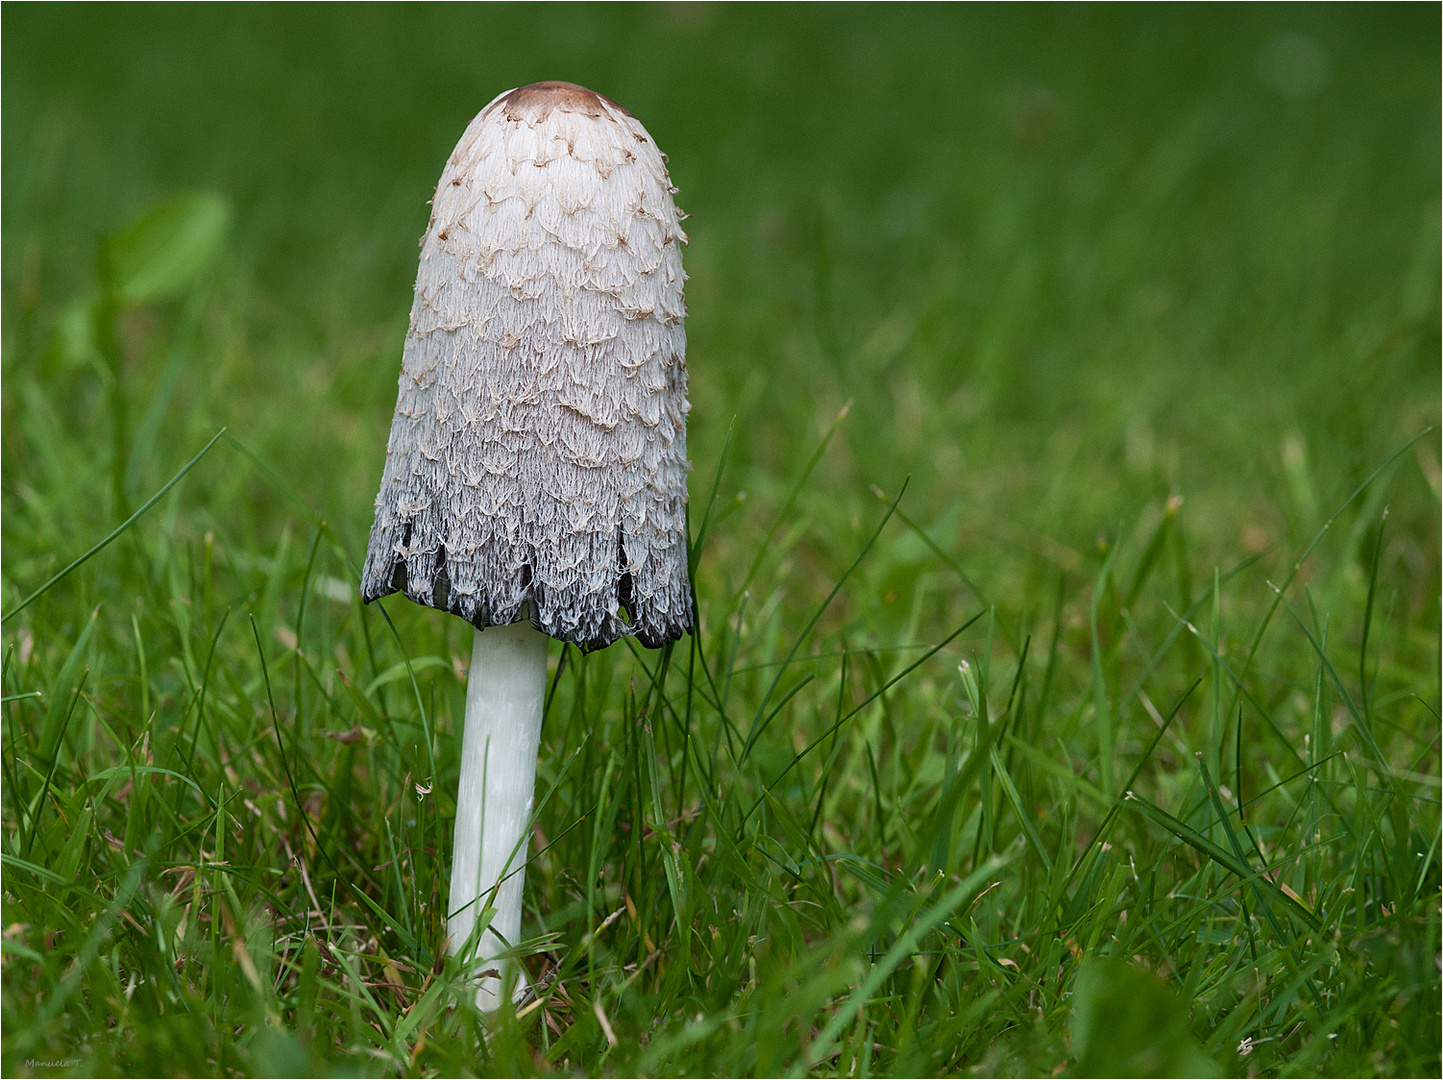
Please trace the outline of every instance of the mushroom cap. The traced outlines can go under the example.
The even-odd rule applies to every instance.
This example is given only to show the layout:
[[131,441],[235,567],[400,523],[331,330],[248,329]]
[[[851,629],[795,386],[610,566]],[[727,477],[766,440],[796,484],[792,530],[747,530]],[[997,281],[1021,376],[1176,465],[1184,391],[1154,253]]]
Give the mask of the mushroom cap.
[[599,94],[570,83],[543,82],[502,93],[471,122],[443,170],[424,237],[391,432],[360,591],[367,602],[398,590],[417,603],[448,610],[481,628],[529,619],[539,631],[590,651],[630,634],[651,648],[680,637],[692,623],[686,540],[686,391],[682,232],[664,157],[632,114]]

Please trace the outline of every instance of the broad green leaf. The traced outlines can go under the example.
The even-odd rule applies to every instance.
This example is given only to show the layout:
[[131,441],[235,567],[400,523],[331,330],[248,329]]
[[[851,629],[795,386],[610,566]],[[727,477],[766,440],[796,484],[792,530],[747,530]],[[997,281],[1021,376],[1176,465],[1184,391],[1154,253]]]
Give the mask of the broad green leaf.
[[180,293],[212,263],[223,249],[233,214],[229,202],[215,192],[195,192],[175,196],[158,205],[111,236],[107,242],[111,276],[116,295],[124,306],[172,297]]
[[1077,1075],[1105,1077],[1204,1077],[1220,1075],[1218,1068],[1191,1036],[1188,1012],[1183,1002],[1159,977],[1117,959],[1092,960],[1077,977],[1073,997],[1072,1033]]

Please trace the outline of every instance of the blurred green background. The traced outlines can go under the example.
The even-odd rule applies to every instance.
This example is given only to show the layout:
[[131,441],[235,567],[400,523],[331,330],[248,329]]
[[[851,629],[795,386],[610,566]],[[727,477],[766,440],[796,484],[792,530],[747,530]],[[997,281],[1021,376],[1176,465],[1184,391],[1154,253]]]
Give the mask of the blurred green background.
[[[1439,6],[6,5],[0,14],[0,510],[0,579],[6,612],[156,491],[224,425],[231,434],[131,532],[6,625],[4,837],[7,873],[4,999],[8,1063],[85,1048],[88,1070],[301,1071],[371,1060],[414,998],[364,1019],[336,969],[323,966],[290,844],[343,903],[332,949],[419,992],[443,930],[425,898],[442,894],[467,628],[394,600],[395,646],[355,602],[345,560],[361,561],[384,453],[427,199],[465,124],[501,90],[541,79],[578,81],[629,107],[667,153],[687,227],[693,530],[728,446],[697,581],[706,649],[739,716],[790,702],[746,766],[721,754],[725,712],[688,682],[686,716],[717,772],[717,808],[689,802],[690,729],[643,789],[594,789],[640,762],[634,713],[646,670],[621,646],[574,663],[544,737],[540,790],[558,793],[540,823],[558,843],[527,877],[527,924],[595,966],[546,1061],[528,1050],[549,1028],[498,1038],[490,1067],[630,1072],[923,1071],[1173,1070],[1436,1071],[1440,332]],[[1347,938],[1264,931],[1247,892],[1158,818],[1102,815],[1135,762],[1139,789],[1221,846],[1225,787],[1199,783],[1193,752],[1249,802],[1256,855]],[[876,977],[843,1057],[813,1060],[811,1038],[916,915],[940,871],[980,874],[993,855],[1016,860],[968,927],[927,938],[930,950]],[[242,791],[230,875],[208,870],[209,941],[184,938],[185,869],[205,862],[211,792]],[[471,1068],[475,1034],[457,1019],[383,1047],[392,1072]],[[684,822],[701,921],[671,918],[655,812]],[[96,796],[96,781],[150,749],[194,772],[196,796],[166,779]],[[1274,594],[1325,522],[1389,455],[1429,428],[1327,530],[1271,625]],[[146,930],[116,922],[108,963],[69,966],[127,888]],[[323,837],[297,825],[272,724],[313,770],[300,779]],[[907,481],[902,508],[808,638],[810,618]],[[886,697],[878,687],[977,611],[993,612]],[[847,699],[860,713],[843,738],[777,784]],[[217,929],[224,915],[276,982],[254,992]],[[639,905],[599,953],[589,931],[625,890]],[[610,892],[581,908],[567,862],[603,867]],[[817,683],[766,685],[794,638]],[[1116,1002],[1167,982],[1172,989],[1100,1039]],[[617,840],[570,831],[612,790]],[[1207,678],[1162,744],[1144,683],[1163,708]],[[430,664],[403,694],[401,645]],[[55,889],[78,872],[105,884],[88,897]],[[624,969],[664,950],[678,975]],[[788,496],[833,423],[837,429],[794,502]],[[423,806],[410,791],[426,769],[437,795]],[[587,745],[579,778],[554,764]],[[1113,948],[1134,966],[1080,962]],[[121,968],[150,975],[133,1001]],[[408,919],[405,947],[378,910]]]
[[[844,492],[914,476],[909,505],[947,520],[983,575],[1006,574],[1026,533],[1078,550],[1151,499],[1179,493],[1210,555],[1304,538],[1367,469],[1438,416],[1438,18],[1433,6],[1076,8],[379,7],[42,7],[5,13],[3,133],[6,495],[44,470],[101,466],[18,408],[28,378],[54,391],[61,430],[84,425],[100,389],[76,358],[39,350],[62,306],[93,283],[95,239],[178,190],[213,189],[235,206],[235,228],[205,329],[204,360],[188,365],[132,483],[147,491],[222,422],[266,455],[298,464],[286,476],[360,551],[382,456],[426,200],[460,131],[499,90],[548,77],[590,84],[630,107],[669,154],[692,239],[687,253],[693,459],[709,474],[733,416],[744,431],[733,452],[751,488],[790,475],[845,400],[857,403],[820,483]],[[161,367],[145,353],[179,314],[163,310],[132,321],[127,358],[143,396]],[[72,549],[73,511],[39,539]],[[1412,520],[1427,551],[1438,534]]]

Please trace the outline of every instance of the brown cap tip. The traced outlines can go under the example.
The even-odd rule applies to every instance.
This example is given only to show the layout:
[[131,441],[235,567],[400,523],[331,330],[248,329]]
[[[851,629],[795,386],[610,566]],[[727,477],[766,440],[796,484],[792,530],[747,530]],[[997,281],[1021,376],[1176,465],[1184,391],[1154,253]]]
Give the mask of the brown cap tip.
[[509,119],[524,120],[533,123],[543,122],[553,110],[576,112],[595,118],[605,115],[603,104],[630,116],[629,111],[608,98],[582,86],[564,81],[542,81],[517,88],[502,96],[496,103]]

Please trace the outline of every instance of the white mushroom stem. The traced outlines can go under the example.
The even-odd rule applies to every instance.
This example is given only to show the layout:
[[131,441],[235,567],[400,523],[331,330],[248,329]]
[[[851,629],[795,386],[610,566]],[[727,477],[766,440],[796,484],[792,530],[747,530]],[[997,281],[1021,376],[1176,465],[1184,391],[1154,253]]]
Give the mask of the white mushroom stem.
[[[547,637],[526,622],[476,631],[468,680],[447,926],[452,953],[471,952],[477,974],[495,968],[496,975],[478,975],[477,1005],[486,1012],[498,1008],[504,985],[514,971],[516,995],[527,985],[520,963],[496,958],[517,941],[520,929],[523,884],[534,798],[535,773],[546,686]],[[488,905],[496,909],[490,924],[475,942],[470,941],[478,917]]]

